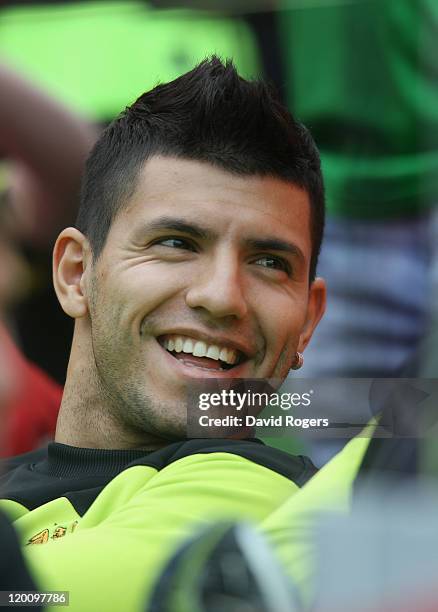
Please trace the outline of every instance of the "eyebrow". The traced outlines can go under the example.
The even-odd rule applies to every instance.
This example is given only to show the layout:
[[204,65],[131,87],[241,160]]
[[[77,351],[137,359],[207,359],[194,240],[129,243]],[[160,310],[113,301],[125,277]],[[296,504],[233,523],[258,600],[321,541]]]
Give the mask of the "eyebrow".
[[268,237],[263,239],[255,238],[248,238],[244,243],[250,248],[256,250],[261,250],[283,252],[291,255],[300,260],[305,261],[304,255],[299,247],[290,242],[273,237]]
[[166,230],[172,230],[191,235],[195,238],[207,240],[216,238],[217,234],[211,230],[204,227],[194,222],[188,222],[181,218],[166,216],[162,216],[145,225],[145,229],[149,231]]
[[[185,219],[171,216],[162,216],[147,224],[144,229],[151,231],[171,230],[176,231],[190,235],[195,238],[206,240],[215,240],[218,236],[217,232],[192,221],[188,222]],[[253,250],[274,251],[287,253],[302,261],[306,261],[304,255],[299,247],[292,243],[275,237],[255,238],[250,237],[244,240],[245,246]]]

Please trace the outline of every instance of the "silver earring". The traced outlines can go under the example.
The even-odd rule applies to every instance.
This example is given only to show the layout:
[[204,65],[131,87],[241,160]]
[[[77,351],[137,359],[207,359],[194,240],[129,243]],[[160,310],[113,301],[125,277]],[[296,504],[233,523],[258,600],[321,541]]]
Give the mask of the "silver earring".
[[295,357],[295,359],[291,367],[292,370],[296,370],[300,369],[303,366],[304,360],[303,354],[300,352],[296,352]]

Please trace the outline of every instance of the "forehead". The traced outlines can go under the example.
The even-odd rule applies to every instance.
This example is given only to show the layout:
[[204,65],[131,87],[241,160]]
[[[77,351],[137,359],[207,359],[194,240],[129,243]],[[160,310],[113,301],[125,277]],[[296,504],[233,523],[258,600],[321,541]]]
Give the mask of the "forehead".
[[153,157],[146,162],[137,177],[134,191],[113,224],[134,227],[139,223],[151,221],[154,217],[173,214],[191,221],[197,220],[215,228],[217,234],[226,233],[231,234],[275,232],[278,238],[293,238],[304,253],[310,252],[311,247],[310,228],[310,206],[308,194],[299,187],[277,178],[256,176],[238,176],[204,162],[164,157]]

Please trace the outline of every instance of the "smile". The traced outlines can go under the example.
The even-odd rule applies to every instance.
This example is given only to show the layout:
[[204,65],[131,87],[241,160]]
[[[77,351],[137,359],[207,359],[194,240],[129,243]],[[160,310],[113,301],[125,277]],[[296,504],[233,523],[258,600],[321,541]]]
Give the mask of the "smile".
[[157,339],[161,346],[176,359],[188,366],[211,370],[221,371],[230,369],[244,360],[245,356],[239,351],[233,348],[218,344],[209,343],[192,337],[175,334],[168,334]]

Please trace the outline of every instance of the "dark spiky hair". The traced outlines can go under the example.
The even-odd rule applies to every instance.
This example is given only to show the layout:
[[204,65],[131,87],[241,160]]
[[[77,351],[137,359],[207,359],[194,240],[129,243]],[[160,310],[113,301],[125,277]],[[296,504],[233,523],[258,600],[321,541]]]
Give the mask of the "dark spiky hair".
[[148,158],[159,155],[206,162],[234,174],[244,176],[270,176],[282,179],[304,189],[309,195],[311,210],[312,253],[310,275],[314,279],[324,224],[324,192],[318,151],[308,130],[293,118],[271,89],[263,81],[248,81],[240,77],[231,61],[224,63],[214,55],[201,63],[189,72],[168,83],[159,85],[141,96],[105,129],[88,158],[83,184],[81,204],[76,225],[89,239],[94,258],[98,258],[104,246],[112,221],[134,191],[137,175]]

